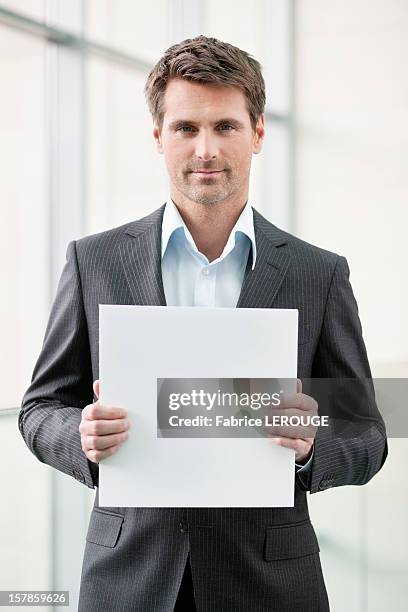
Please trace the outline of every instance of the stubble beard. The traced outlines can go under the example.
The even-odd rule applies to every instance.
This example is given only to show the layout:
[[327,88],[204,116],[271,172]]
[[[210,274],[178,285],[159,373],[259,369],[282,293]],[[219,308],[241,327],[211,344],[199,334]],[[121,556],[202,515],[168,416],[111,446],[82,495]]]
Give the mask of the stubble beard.
[[[207,205],[214,205],[228,199],[237,189],[237,181],[232,180],[228,175],[230,171],[226,171],[224,179],[222,184],[217,184],[218,179],[211,178],[209,179],[204,179],[203,184],[199,185],[195,185],[190,182],[192,178],[189,173],[183,175],[179,185],[177,185],[178,188],[184,196],[198,204]],[[205,184],[205,180],[212,181],[209,183]]]

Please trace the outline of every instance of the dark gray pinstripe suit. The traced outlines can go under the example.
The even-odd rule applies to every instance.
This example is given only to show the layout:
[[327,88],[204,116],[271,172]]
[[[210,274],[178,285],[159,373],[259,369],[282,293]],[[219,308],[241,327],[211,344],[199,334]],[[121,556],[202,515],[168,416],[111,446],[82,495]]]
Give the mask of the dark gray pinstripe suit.
[[[365,484],[380,469],[388,453],[383,423],[379,414],[374,436],[349,439],[326,440],[318,433],[312,468],[307,478],[296,474],[294,508],[99,508],[97,491],[90,521],[83,565],[79,609],[85,612],[108,611],[172,612],[189,551],[197,608],[201,612],[315,612],[329,609],[320,563],[318,543],[308,515],[306,491],[317,492],[332,486]],[[49,320],[42,350],[34,370],[32,382],[24,397],[19,418],[19,427],[27,445],[37,458],[92,488],[98,484],[98,466],[89,462],[81,448],[79,428],[82,408],[93,401],[92,383],[98,376],[98,304],[131,304],[164,305],[160,251],[162,207],[143,219],[69,244],[67,258]],[[274,226],[254,210],[255,235],[258,253],[254,271],[248,266],[237,307],[277,308],[297,308],[299,312],[298,377],[365,377],[370,375],[356,304],[348,278],[349,272],[345,258],[306,243]]]

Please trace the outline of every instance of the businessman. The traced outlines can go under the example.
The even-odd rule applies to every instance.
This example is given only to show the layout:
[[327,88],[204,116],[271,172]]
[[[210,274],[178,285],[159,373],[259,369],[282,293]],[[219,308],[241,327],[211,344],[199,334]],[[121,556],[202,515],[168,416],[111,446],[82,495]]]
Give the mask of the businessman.
[[[259,63],[245,52],[217,39],[200,36],[170,47],[148,76],[145,92],[153,120],[153,136],[159,153],[164,155],[170,181],[167,202],[147,217],[108,231],[71,242],[32,381],[23,399],[18,425],[25,441],[37,458],[92,488],[98,487],[98,464],[121,447],[132,434],[125,406],[104,406],[99,403],[98,304],[125,304],[220,307],[295,308],[299,310],[298,391],[291,399],[291,410],[316,413],[316,401],[302,390],[302,378],[367,378],[371,377],[356,303],[349,281],[349,270],[346,258],[307,243],[271,224],[247,201],[252,154],[260,154],[264,137],[265,86]],[[383,419],[377,414],[369,435],[326,439],[319,429],[315,438],[283,436],[274,442],[295,449],[295,503],[293,508],[141,508],[99,507],[97,489],[83,560],[79,610],[86,612],[106,611],[170,612],[177,610],[208,612],[325,612],[329,609],[316,536],[309,517],[306,494],[346,485],[364,485],[378,472],[388,455]]]

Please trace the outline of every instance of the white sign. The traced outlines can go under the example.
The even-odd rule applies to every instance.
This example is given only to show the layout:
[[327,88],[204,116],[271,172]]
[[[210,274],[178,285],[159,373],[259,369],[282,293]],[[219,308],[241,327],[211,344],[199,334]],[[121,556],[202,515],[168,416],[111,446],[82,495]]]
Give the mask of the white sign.
[[284,391],[296,392],[298,311],[293,309],[213,308],[152,306],[100,305],[100,403],[124,407],[128,412],[131,425],[128,439],[117,452],[99,463],[99,505],[104,506],[151,507],[290,507],[294,505],[294,484],[295,476],[294,451],[277,446],[266,437],[228,438],[219,437],[185,438],[160,437],[157,426],[157,379],[176,378],[204,379],[249,378],[292,379],[293,387]]

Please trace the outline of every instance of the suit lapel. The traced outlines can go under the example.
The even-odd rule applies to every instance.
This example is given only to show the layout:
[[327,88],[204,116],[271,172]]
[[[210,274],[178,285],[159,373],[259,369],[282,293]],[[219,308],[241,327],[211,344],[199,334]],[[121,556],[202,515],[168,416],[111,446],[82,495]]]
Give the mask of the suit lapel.
[[166,305],[161,268],[161,233],[164,205],[146,217],[131,224],[125,232],[124,239],[120,247],[120,255],[123,267],[133,300],[135,305],[153,305],[162,306]]
[[256,267],[251,271],[251,256],[249,259],[239,299],[237,304],[237,308],[270,308],[284,279],[290,264],[290,255],[288,251],[285,233],[269,222],[253,208],[254,218],[255,237],[257,252]]
[[[140,305],[166,305],[161,268],[161,234],[163,213],[165,204],[145,218],[133,223],[126,229],[123,242],[120,247],[121,260],[134,303]],[[284,279],[290,264],[290,255],[288,251],[285,233],[269,222],[253,208],[257,258],[255,268],[251,271],[252,259],[251,250],[240,295],[237,305],[238,308],[270,308]]]

